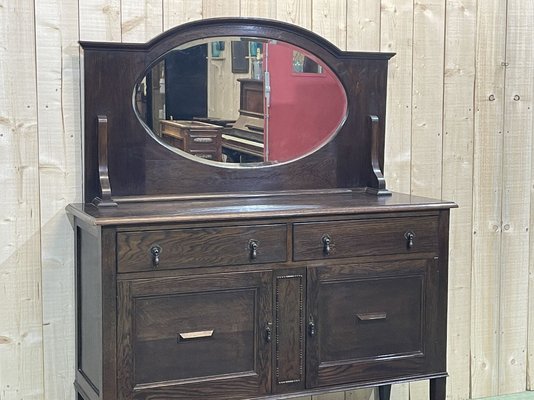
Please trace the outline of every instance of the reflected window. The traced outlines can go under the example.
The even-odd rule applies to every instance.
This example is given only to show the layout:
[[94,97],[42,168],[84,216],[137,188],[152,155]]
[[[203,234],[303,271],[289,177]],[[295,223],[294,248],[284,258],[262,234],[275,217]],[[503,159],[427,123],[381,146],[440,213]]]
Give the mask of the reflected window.
[[323,70],[322,66],[302,53],[298,51],[293,51],[293,58],[292,67],[294,73],[315,73],[322,74]]

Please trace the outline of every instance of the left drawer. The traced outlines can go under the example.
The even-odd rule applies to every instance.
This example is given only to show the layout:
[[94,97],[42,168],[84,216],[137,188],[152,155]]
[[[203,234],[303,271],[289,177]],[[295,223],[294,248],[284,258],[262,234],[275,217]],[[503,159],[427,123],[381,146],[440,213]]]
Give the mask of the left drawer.
[[278,262],[285,262],[287,257],[286,245],[287,241],[287,226],[283,224],[269,224],[265,225],[254,225],[225,227],[215,226],[196,228],[142,231],[119,232],[117,235],[118,273],[146,271],[157,269],[176,269],[181,268],[252,264]]

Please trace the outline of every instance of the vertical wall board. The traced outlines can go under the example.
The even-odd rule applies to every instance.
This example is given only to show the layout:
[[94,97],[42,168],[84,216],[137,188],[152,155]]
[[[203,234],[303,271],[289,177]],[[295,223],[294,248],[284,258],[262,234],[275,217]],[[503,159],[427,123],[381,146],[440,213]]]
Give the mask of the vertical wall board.
[[93,41],[121,41],[121,24],[120,17],[121,7],[120,0],[79,0],[79,20],[80,40]]
[[276,0],[276,19],[287,22],[299,25],[306,28],[311,29],[312,21],[312,0]]
[[528,319],[529,228],[530,212],[531,150],[533,129],[532,114],[534,83],[534,59],[532,49],[534,34],[534,3],[517,0],[508,0],[506,46],[506,63],[504,109],[505,120],[504,127],[502,225],[500,312],[501,339],[499,361],[499,394],[517,392],[526,390],[526,362]]
[[412,62],[413,42],[412,38],[413,30],[413,0],[382,0],[381,9],[381,51],[397,53],[389,62],[388,71],[387,104],[386,119],[385,160],[384,171],[388,188],[395,191],[410,193],[411,187],[411,141],[412,119]]
[[162,0],[121,0],[121,36],[122,42],[146,42],[163,31],[163,5]]
[[477,3],[477,36],[475,98],[475,141],[473,184],[473,239],[472,243],[473,265],[471,305],[471,397],[476,398],[496,395],[498,386],[499,320],[500,263],[502,175],[504,68],[501,64],[505,58],[506,2],[501,0],[484,0]]
[[362,389],[351,391],[345,393],[345,400],[374,400],[377,396],[374,389],[370,388],[366,388],[368,389]]
[[[413,0],[382,0],[381,4],[380,41],[380,51],[397,53],[389,62],[388,71],[385,153],[385,160],[384,171],[388,188],[395,191],[410,193],[411,183],[411,142],[412,120],[412,81],[413,71],[412,67],[413,47]],[[391,400],[409,400],[409,383],[392,385]]]
[[342,50],[346,49],[347,30],[346,21],[347,23],[346,4],[346,0],[314,0],[312,3],[312,30],[330,41]]
[[380,1],[372,0],[347,0],[347,50],[362,51],[380,51],[380,34],[381,6]]
[[443,85],[444,40],[445,2],[441,0],[423,0],[414,2],[413,65],[412,132],[412,153],[411,192],[414,194],[438,198],[441,196],[441,181],[442,137]]
[[277,14],[276,10],[277,4],[276,0],[264,0],[260,1],[254,0],[240,0],[240,15],[243,17],[255,17],[268,18],[275,19]]
[[38,135],[37,126],[34,9],[33,1],[1,0],[0,5],[0,188],[0,305],[0,399],[5,400],[39,400],[43,398],[42,303],[39,215]]
[[[413,63],[412,110],[412,151],[411,174],[411,193],[426,196],[438,198],[441,196],[442,148],[443,79],[445,2],[438,0],[422,0],[414,3]],[[429,397],[429,386],[428,381],[410,382],[410,400],[423,400]]]
[[240,0],[203,0],[203,12],[202,14],[204,18],[213,17],[224,17],[222,16],[238,17],[240,14]]
[[[380,14],[380,2],[373,0],[347,0],[346,7],[347,7],[346,28],[347,32],[346,45],[346,50],[351,51],[380,51]],[[373,398],[375,392],[371,389],[357,390],[345,392],[345,400],[368,400]]]
[[319,395],[315,395],[311,396],[311,400],[345,400],[345,393],[343,392],[333,392],[335,393],[331,393]]
[[406,400],[410,399],[410,387],[409,383],[403,383],[405,384],[400,384],[392,385],[390,398],[392,399],[390,400]]
[[455,201],[460,207],[451,212],[449,267],[448,342],[448,368],[450,376],[447,381],[447,395],[449,399],[461,400],[470,398],[470,370],[471,298],[472,218],[473,196],[472,192],[473,166],[474,98],[476,33],[476,0],[448,0],[446,4],[445,68],[444,72],[443,159],[442,198]]
[[73,231],[65,212],[65,205],[81,200],[81,160],[79,67],[78,30],[78,3],[66,0],[35,0],[36,18],[37,96],[38,104],[39,160],[41,219],[43,310],[43,337],[45,388],[45,399],[74,399],[74,335],[74,266]]
[[203,4],[202,0],[163,0],[164,30],[167,30],[173,27],[190,21],[197,20],[202,18],[202,10]]

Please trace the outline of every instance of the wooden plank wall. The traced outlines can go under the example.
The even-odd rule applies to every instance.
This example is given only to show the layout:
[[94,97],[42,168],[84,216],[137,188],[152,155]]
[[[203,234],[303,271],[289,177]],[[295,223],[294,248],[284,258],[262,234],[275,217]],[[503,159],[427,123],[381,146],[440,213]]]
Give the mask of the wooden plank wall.
[[[448,394],[449,399],[468,399],[534,389],[534,234],[534,165],[533,161],[534,29],[534,2],[528,0],[81,0],[0,0],[0,325],[0,400],[71,400],[74,365],[73,254],[70,226],[63,210],[67,203],[81,200],[80,55],[77,40],[142,42],[180,23],[201,18],[223,16],[260,16],[302,25],[326,37],[342,49],[398,52],[390,63],[388,94],[386,177],[392,190],[453,200],[461,207],[452,212],[450,264]],[[428,383],[397,385],[392,390],[392,400],[426,400]],[[301,398],[305,400],[367,400],[377,395],[372,389]]]

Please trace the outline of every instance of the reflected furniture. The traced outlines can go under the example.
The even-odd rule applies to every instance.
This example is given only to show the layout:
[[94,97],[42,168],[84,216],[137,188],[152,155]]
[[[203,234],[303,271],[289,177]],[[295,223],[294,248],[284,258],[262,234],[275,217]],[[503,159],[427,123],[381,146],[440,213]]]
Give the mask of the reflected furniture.
[[173,146],[195,156],[208,160],[221,161],[221,149],[222,151],[221,131],[222,127],[215,125],[199,121],[189,121],[161,120],[160,123],[161,129],[160,129],[163,140]]
[[265,144],[264,135],[264,91],[263,87],[264,83],[262,80],[248,79],[238,79],[240,87],[240,99],[239,116],[235,123],[231,126],[223,130],[222,141],[223,148],[235,151],[238,157],[242,154],[256,157],[256,161],[263,161]]
[[[386,84],[389,53],[342,52],[320,36],[299,27],[276,21],[232,18],[196,21],[171,29],[145,45],[81,42],[84,53],[84,203],[66,207],[73,222],[76,245],[76,391],[78,400],[167,400],[280,399],[378,385],[381,400],[388,400],[391,384],[429,378],[431,400],[445,400],[449,212],[455,203],[389,192],[383,175]],[[346,115],[340,128],[312,152],[280,165],[231,165],[203,159],[162,143],[142,122],[132,104],[132,93],[147,71],[171,49],[207,37],[215,41],[229,36],[282,40],[312,54],[336,75],[346,94]]]

